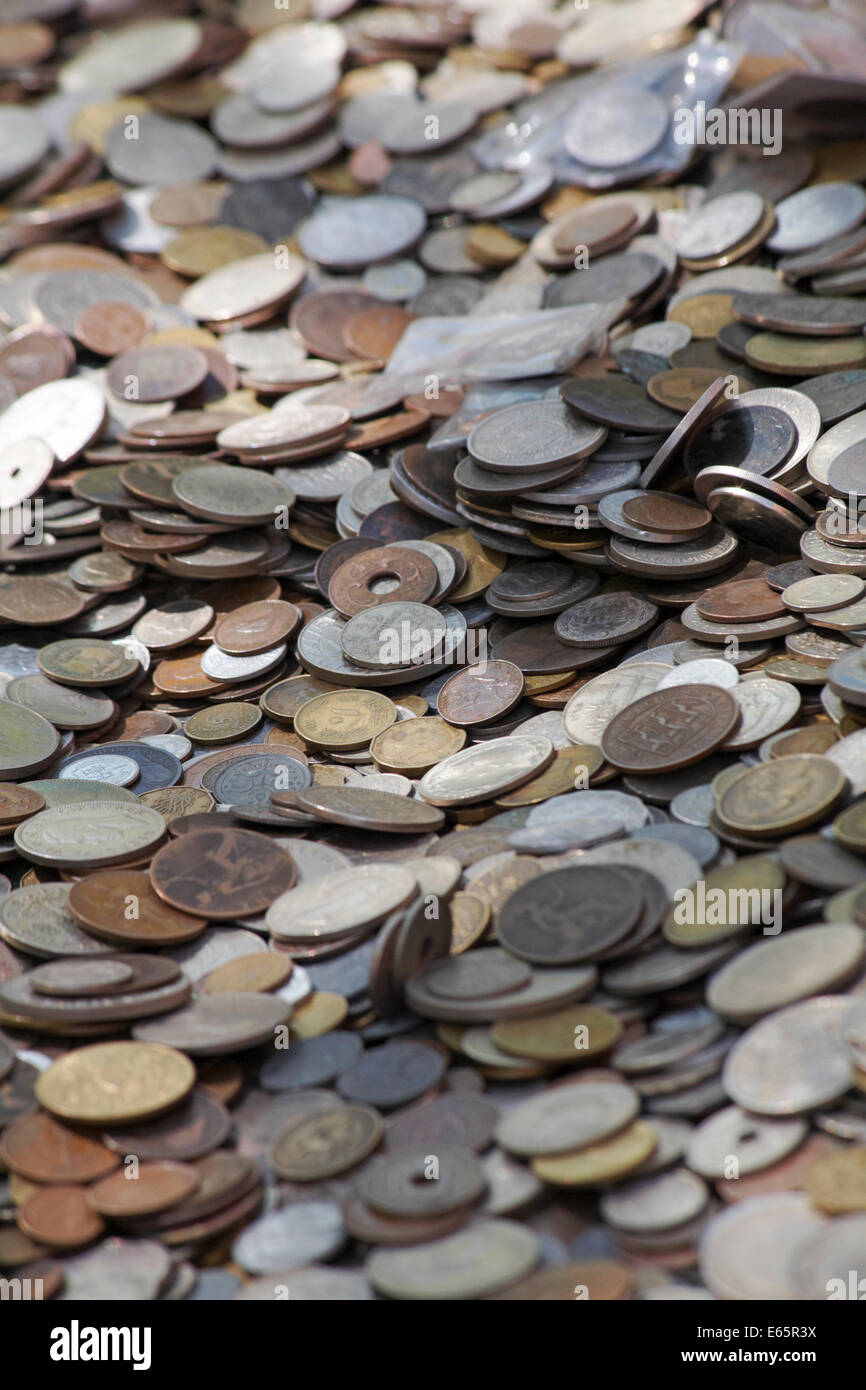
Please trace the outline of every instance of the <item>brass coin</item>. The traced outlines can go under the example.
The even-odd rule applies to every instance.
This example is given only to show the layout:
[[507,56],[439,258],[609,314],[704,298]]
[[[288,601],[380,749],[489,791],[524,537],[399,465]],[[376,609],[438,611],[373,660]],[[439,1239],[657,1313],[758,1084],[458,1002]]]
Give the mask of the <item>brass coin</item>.
[[717,810],[723,823],[733,829],[760,837],[791,833],[820,819],[840,799],[846,784],[844,773],[829,758],[808,754],[802,754],[754,767],[740,774],[718,797]]
[[310,746],[337,750],[350,750],[364,747],[397,722],[397,711],[392,701],[379,692],[367,690],[342,689],[316,696],[306,701],[294,714],[294,731]]
[[577,1064],[597,1055],[609,1051],[622,1036],[623,1026],[619,1019],[603,1010],[585,1006],[576,1007],[529,1019],[506,1019],[494,1025],[492,1031],[493,1041],[507,1053],[544,1062]]
[[643,1120],[636,1120],[615,1136],[573,1152],[532,1158],[531,1167],[536,1176],[555,1186],[570,1187],[599,1186],[619,1179],[639,1168],[653,1153],[657,1145],[657,1137],[652,1125]]
[[45,1108],[64,1119],[83,1124],[104,1125],[143,1119],[159,1114],[177,1104],[189,1093],[195,1081],[195,1069],[184,1053],[156,1044],[134,1042],[113,1042],[80,1048],[55,1062],[40,1076],[36,1086],[37,1097]]

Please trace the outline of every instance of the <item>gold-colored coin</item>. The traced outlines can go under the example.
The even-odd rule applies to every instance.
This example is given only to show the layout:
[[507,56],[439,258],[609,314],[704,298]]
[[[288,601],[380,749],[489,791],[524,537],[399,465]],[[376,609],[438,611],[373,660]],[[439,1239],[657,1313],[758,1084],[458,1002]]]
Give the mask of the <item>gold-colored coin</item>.
[[747,361],[752,365],[766,372],[799,377],[853,368],[861,368],[866,361],[866,340],[862,336],[820,338],[768,332],[761,332],[748,339],[745,350]]
[[632,1172],[650,1157],[657,1145],[656,1135],[650,1124],[638,1119],[610,1139],[576,1151],[557,1155],[533,1158],[530,1167],[537,1177],[550,1184],[566,1187],[594,1186],[612,1181]]
[[734,321],[733,304],[733,295],[722,293],[708,293],[690,297],[673,307],[667,316],[668,320],[685,324],[689,327],[694,339],[714,339],[719,330]]
[[196,1073],[193,1064],[183,1052],[161,1044],[133,1041],[120,1041],[81,1047],[58,1059],[38,1078],[35,1089],[38,1101],[53,1114],[77,1123],[108,1125],[133,1122],[157,1115],[179,1103],[193,1087]]
[[403,708],[407,709],[416,716],[421,717],[427,714],[430,707],[428,701],[419,695],[412,695],[399,698],[399,705]]
[[462,1052],[462,1043],[463,1037],[468,1030],[466,1025],[443,1022],[436,1022],[435,1027],[436,1037],[454,1052]]
[[506,809],[519,806],[532,805],[574,790],[579,786],[585,787],[591,777],[602,767],[603,759],[600,749],[591,745],[576,745],[557,751],[552,762],[535,777],[516,789],[496,799],[495,806]]
[[489,549],[476,540],[468,529],[454,529],[435,533],[427,537],[428,542],[454,547],[463,555],[467,562],[467,572],[460,584],[448,597],[450,603],[461,603],[481,595],[506,566],[508,557],[501,552]]
[[138,799],[144,804],[158,811],[164,818],[167,824],[178,817],[209,812],[215,806],[215,800],[206,789],[182,786],[176,786],[146,792],[141,794]]
[[570,683],[576,676],[576,670],[570,670],[556,673],[525,676],[524,693],[527,697],[552,692],[562,688]]
[[348,1002],[343,996],[330,992],[319,991],[312,994],[294,1011],[290,1023],[291,1035],[298,1039],[305,1039],[315,1037],[339,1027],[347,1015],[348,1009]]
[[268,249],[267,243],[257,233],[233,227],[217,226],[194,227],[182,232],[169,243],[160,254],[161,261],[171,269],[183,275],[197,278],[242,258],[260,254]]
[[463,748],[467,738],[465,730],[452,727],[437,715],[396,722],[374,738],[370,746],[370,754],[377,767],[384,772],[395,772],[410,776],[419,776],[449,756]]
[[354,178],[350,171],[346,160],[337,160],[309,171],[306,176],[320,193],[348,196],[356,196],[366,191],[363,185]]
[[127,95],[100,102],[88,102],[75,113],[69,124],[69,134],[76,140],[82,141],[98,154],[105,154],[109,135],[113,129],[128,118],[144,115],[152,110],[151,103],[145,98],[135,95]]
[[[152,346],[175,345],[195,347],[205,349],[219,349],[218,339],[207,330],[197,326],[178,326],[178,327],[156,330],[147,334],[142,338],[140,346]],[[220,409],[226,409],[224,402],[226,398],[221,398]]]
[[[393,702],[386,696],[377,691],[345,688],[315,696],[300,707],[294,718],[294,732],[312,747],[342,751],[349,751],[364,748],[374,739],[397,722],[397,711]],[[412,724],[420,721],[405,721]]]
[[[647,384],[647,393],[657,403],[682,414],[691,409],[700,397],[718,379],[719,373],[714,368],[700,367],[679,367],[656,373]],[[730,375],[737,383],[737,389],[744,391],[749,388],[736,374],[733,362]]]
[[726,827],[758,837],[792,833],[811,824],[826,814],[844,792],[846,780],[840,768],[828,758],[808,753],[774,760],[748,769],[738,775],[717,801],[717,814]]
[[287,981],[293,968],[290,958],[271,950],[234,958],[213,970],[205,978],[200,987],[206,993],[232,992],[237,991],[270,992]]
[[682,948],[707,946],[724,941],[760,923],[762,906],[767,900],[764,894],[783,890],[787,877],[780,864],[768,857],[756,855],[740,858],[736,863],[709,870],[694,886],[683,885],[663,925],[663,934],[670,943]]
[[525,1018],[503,1019],[492,1027],[493,1041],[504,1051],[512,1055],[540,1061],[577,1064],[610,1050],[623,1034],[623,1023],[616,1016],[600,1008],[578,1005],[556,1011],[550,1014]]
[[491,224],[480,223],[473,226],[467,234],[464,244],[464,249],[469,256],[483,265],[497,268],[509,265],[518,259],[527,247],[525,242],[507,232],[504,228]]
[[216,745],[233,742],[246,736],[261,723],[262,713],[260,707],[251,703],[238,701],[205,707],[189,717],[184,726],[184,734],[194,742],[207,745]]
[[330,765],[319,764],[312,766],[313,786],[342,786],[346,784],[347,776],[345,769]]
[[453,896],[450,903],[452,930],[451,934],[450,955],[460,955],[482,937],[490,921],[491,911],[489,902],[478,894],[468,891],[458,891]]
[[851,1145],[822,1156],[809,1168],[805,1180],[805,1188],[812,1202],[819,1210],[831,1215],[866,1210],[866,1145]]

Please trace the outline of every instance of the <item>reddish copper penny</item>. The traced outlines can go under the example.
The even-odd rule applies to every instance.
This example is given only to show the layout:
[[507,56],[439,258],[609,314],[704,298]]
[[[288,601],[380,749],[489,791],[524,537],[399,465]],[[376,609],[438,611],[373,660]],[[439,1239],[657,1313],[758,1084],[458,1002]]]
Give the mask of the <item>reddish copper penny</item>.
[[60,1185],[38,1190],[27,1198],[17,1212],[18,1225],[23,1232],[48,1247],[61,1250],[78,1248],[98,1238],[105,1230],[105,1223],[89,1202],[87,1190],[82,1186]]
[[95,936],[123,944],[169,946],[189,941],[200,935],[208,925],[205,918],[176,910],[155,893],[147,872],[120,870],[93,874],[73,884],[67,902],[68,910],[77,921]]
[[696,606],[698,614],[709,621],[718,622],[737,622],[764,621],[783,615],[789,611],[782,602],[780,594],[772,589],[762,577],[731,581],[708,590],[698,599]]
[[[354,554],[337,569],[329,583],[328,596],[333,607],[344,616],[350,617],[379,604],[401,601],[422,603],[432,596],[438,585],[438,574],[435,564],[425,553],[393,544]],[[376,588],[377,583],[382,586],[379,592]]]
[[114,357],[135,348],[150,328],[150,320],[144,312],[134,305],[118,301],[106,301],[85,307],[77,316],[74,326],[75,337],[87,349],[101,356]]
[[262,652],[288,639],[302,621],[302,615],[294,604],[280,600],[266,600],[245,605],[225,615],[219,619],[214,630],[214,641],[225,653],[241,655]]
[[625,501],[622,508],[623,516],[634,525],[653,531],[691,534],[702,525],[709,526],[712,521],[712,515],[708,510],[697,505],[689,499],[659,492],[648,492]]
[[508,661],[490,660],[485,663],[466,667],[450,678],[440,690],[437,701],[437,713],[449,723],[464,728],[486,724],[504,716],[520,702],[524,687],[524,676],[519,667]]
[[151,866],[151,881],[160,898],[182,911],[200,914],[216,920],[230,920],[264,911],[278,896],[294,886],[297,876],[296,865],[287,853],[263,835],[252,831],[214,828],[191,833],[174,840],[160,849]]
[[188,1198],[199,1186],[199,1174],[195,1168],[186,1164],[164,1160],[141,1164],[136,1168],[118,1170],[94,1185],[87,1191],[87,1199],[93,1211],[112,1218],[136,1217],[154,1214],[172,1207]]
[[359,358],[383,361],[388,359],[408,326],[417,317],[394,303],[368,308],[352,315],[344,324],[343,339],[347,348]]
[[372,308],[383,307],[381,301],[363,290],[335,290],[312,291],[294,302],[289,319],[290,327],[299,335],[308,351],[315,356],[335,362],[351,361],[355,354],[345,346],[343,331],[346,324],[356,314]]
[[40,793],[14,783],[2,782],[0,786],[0,824],[19,823],[42,810],[45,805],[45,800]]
[[116,1168],[121,1160],[94,1137],[87,1136],[68,1127],[44,1112],[23,1115],[8,1126],[0,1139],[0,1159],[14,1172],[35,1182],[51,1184],[86,1183],[102,1177]]

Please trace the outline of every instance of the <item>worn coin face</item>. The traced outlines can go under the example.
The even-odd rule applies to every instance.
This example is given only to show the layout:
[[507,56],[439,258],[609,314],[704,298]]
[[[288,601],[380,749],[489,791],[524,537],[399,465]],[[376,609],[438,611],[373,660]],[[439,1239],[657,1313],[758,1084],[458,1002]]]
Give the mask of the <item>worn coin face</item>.
[[191,833],[164,846],[155,856],[150,872],[152,886],[161,899],[181,911],[218,920],[230,920],[243,913],[262,911],[277,897],[288,890],[296,878],[296,868],[286,852],[255,832],[215,827]]
[[642,773],[686,766],[703,758],[723,744],[738,723],[740,710],[729,691],[718,687],[697,684],[679,686],[672,690],[659,690],[636,701],[616,715],[607,726],[601,736],[601,751],[608,762],[627,771]]

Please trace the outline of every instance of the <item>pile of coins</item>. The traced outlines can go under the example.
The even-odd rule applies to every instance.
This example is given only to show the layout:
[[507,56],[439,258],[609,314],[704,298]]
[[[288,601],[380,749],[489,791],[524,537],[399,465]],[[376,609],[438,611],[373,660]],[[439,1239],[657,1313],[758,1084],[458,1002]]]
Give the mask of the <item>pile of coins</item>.
[[[149,7],[137,21],[123,1],[13,0],[0,13],[0,1254],[2,1280],[29,1280],[57,1300],[822,1299],[866,1259],[866,184],[864,14],[853,2],[621,0],[438,7],[262,0]],[[785,119],[782,142],[682,139],[682,121],[737,115]]]

